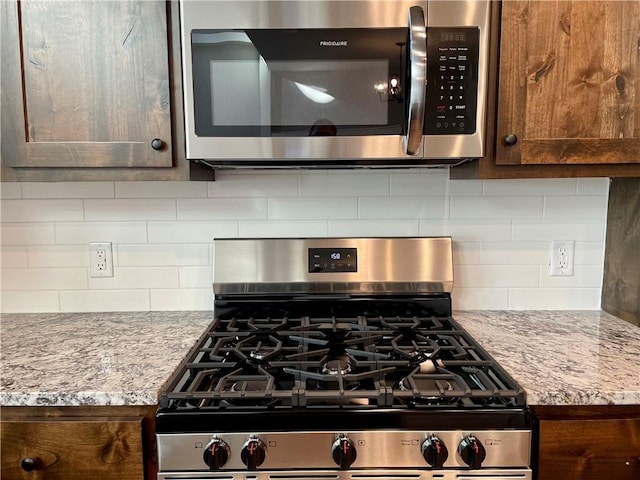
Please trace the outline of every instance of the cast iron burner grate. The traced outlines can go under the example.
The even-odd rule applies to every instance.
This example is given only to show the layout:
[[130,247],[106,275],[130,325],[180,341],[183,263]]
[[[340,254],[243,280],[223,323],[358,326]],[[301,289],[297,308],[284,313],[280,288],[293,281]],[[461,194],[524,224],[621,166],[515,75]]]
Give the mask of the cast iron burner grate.
[[376,302],[360,304],[361,314],[351,315],[354,306],[341,310],[339,305],[333,305],[328,313],[310,316],[298,305],[270,308],[242,305],[219,315],[162,392],[161,406],[179,410],[275,409],[327,407],[332,408],[448,408],[452,406],[468,408],[509,408],[525,406],[525,394],[505,371],[449,316],[424,315],[421,309],[400,303],[400,315],[389,315],[390,302],[385,303],[383,313]]

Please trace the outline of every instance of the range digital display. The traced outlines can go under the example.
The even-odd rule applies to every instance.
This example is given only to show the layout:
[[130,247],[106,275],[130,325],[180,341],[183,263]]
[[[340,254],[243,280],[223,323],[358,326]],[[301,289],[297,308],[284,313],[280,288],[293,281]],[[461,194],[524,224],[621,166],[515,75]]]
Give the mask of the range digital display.
[[308,273],[325,273],[348,272],[357,272],[357,248],[309,248],[308,253]]

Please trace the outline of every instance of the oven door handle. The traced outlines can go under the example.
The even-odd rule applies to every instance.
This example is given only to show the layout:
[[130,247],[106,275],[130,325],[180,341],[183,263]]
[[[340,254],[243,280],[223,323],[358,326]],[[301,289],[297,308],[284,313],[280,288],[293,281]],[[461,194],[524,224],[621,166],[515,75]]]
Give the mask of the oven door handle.
[[407,133],[405,139],[405,149],[407,154],[414,155],[418,152],[422,139],[425,107],[426,87],[426,67],[427,45],[426,23],[423,9],[418,6],[414,6],[409,9],[408,26],[409,30],[408,53],[410,76],[407,128]]

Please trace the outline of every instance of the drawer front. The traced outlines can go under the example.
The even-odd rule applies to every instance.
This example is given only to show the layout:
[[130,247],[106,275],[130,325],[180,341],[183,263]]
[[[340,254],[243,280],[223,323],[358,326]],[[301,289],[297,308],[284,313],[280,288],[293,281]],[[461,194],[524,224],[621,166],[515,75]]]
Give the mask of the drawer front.
[[88,479],[143,480],[142,418],[110,419],[95,419],[47,418],[40,419],[12,421],[3,419],[0,429],[1,457],[1,477],[6,480],[84,480]]
[[640,480],[640,418],[610,419],[586,420],[582,419],[566,420],[541,420],[540,425],[540,438],[538,472],[538,480],[600,480],[604,479],[617,480]]

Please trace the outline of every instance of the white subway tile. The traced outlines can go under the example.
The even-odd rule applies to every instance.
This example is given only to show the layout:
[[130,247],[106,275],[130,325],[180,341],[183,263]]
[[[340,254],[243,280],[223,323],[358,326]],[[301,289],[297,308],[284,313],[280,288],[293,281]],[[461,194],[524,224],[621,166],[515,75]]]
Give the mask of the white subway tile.
[[219,198],[197,199],[178,199],[177,203],[178,207],[178,219],[182,221],[197,220],[228,220],[267,219],[267,198],[255,198]]
[[453,263],[457,265],[479,264],[479,258],[480,244],[473,242],[462,242],[452,241],[453,251]]
[[28,267],[27,256],[27,250],[25,246],[20,246],[0,245],[0,266],[2,269],[7,268],[24,268]]
[[415,220],[405,220],[407,221],[395,220],[378,221],[376,220],[359,220],[345,221],[333,220],[329,222],[329,237],[375,237],[398,236],[402,237],[409,236],[418,236],[418,222]]
[[207,266],[187,267],[181,267],[179,270],[179,288],[207,288],[212,289],[213,275],[213,270],[211,265]]
[[610,181],[610,179],[606,177],[602,178],[577,178],[577,195],[603,195],[608,196]]
[[332,197],[341,196],[345,197],[371,195],[387,196],[389,193],[389,174],[361,172],[356,174],[344,175],[333,175],[329,174],[321,175],[304,175],[300,176],[300,196],[309,197]]
[[575,220],[576,219],[601,219],[606,218],[608,200],[607,196],[593,196],[581,195],[583,196],[563,197],[549,196],[545,197],[544,212],[545,219],[556,219],[563,218]]
[[28,245],[51,244],[55,242],[54,223],[4,223],[4,218],[0,230],[0,236],[2,245]]
[[201,311],[213,310],[213,296],[211,288],[204,288],[200,289],[187,289],[165,290],[150,290],[151,302],[151,309],[154,311],[180,311],[184,310]]
[[461,196],[456,197],[451,197],[450,216],[453,219],[478,219],[482,218],[491,219],[514,218],[542,218],[543,212],[543,197],[530,196],[528,197],[506,196],[485,196],[481,197]]
[[447,197],[386,197],[377,198],[369,197],[359,199],[359,218],[364,219],[410,219],[433,218],[447,218],[449,215],[449,205]]
[[0,294],[0,305],[2,313],[34,313],[57,312],[59,311],[58,291],[2,291]]
[[60,222],[55,224],[55,239],[57,244],[87,244],[90,242],[111,242],[115,244],[122,243],[146,243],[147,239],[147,226],[145,222]]
[[597,265],[604,266],[604,242],[575,242],[575,256],[574,260],[576,265]]
[[18,268],[16,269],[10,268],[2,270],[1,274],[3,290],[57,290],[78,289],[87,288],[87,268]]
[[592,242],[601,242],[604,240],[605,228],[605,220],[588,220],[588,219],[576,221],[568,219],[562,220],[537,220],[537,221],[521,219],[512,220],[512,239],[519,241],[540,241],[563,240],[570,240]]
[[245,197],[298,196],[298,181],[297,176],[284,174],[278,175],[242,174],[226,176],[221,178],[217,176],[216,181],[208,183],[208,197]]
[[238,222],[234,221],[213,221],[209,222],[148,222],[149,243],[204,243],[213,241],[214,238],[234,238],[238,236]]
[[209,265],[209,248],[207,244],[155,244],[153,245],[118,245],[118,252],[119,266],[182,266],[205,265]]
[[64,198],[68,199],[73,198],[114,198],[114,187],[113,182],[24,182],[22,185],[23,198]]
[[[409,171],[404,173],[390,173],[390,194],[393,196],[443,196],[447,194],[448,188],[448,171],[436,171],[429,173],[413,173]],[[374,195],[377,193],[373,192],[369,195]]]
[[596,310],[600,309],[601,289],[595,288],[511,288],[509,292],[509,309],[514,310]]
[[454,242],[504,241],[510,239],[511,235],[511,221],[507,220],[468,220],[460,219],[452,220],[420,220],[420,236],[451,236]]
[[509,292],[507,288],[454,288],[452,294],[452,301],[454,310],[502,310],[507,309],[508,303],[508,294]]
[[550,287],[571,288],[575,287],[584,288],[601,288],[603,279],[603,266],[599,265],[574,265],[574,275],[570,276],[549,276],[548,267],[541,267],[540,287]]
[[448,193],[451,196],[481,196],[483,191],[483,184],[482,180],[449,180]]
[[27,247],[29,265],[31,268],[46,267],[89,267],[89,254],[88,245],[84,244],[82,245],[61,245],[31,246]]
[[334,198],[270,198],[268,203],[269,219],[276,220],[289,220],[306,219],[310,220],[327,219],[353,219],[357,218],[357,198]]
[[326,221],[288,221],[274,220],[272,221],[240,221],[238,227],[238,235],[242,238],[256,238],[267,237],[274,238],[297,237],[301,238],[306,237],[326,237],[328,229]]
[[483,242],[480,247],[478,263],[482,264],[505,265],[548,265],[549,247],[549,242]]
[[454,267],[454,281],[456,286],[460,288],[480,287],[482,288],[536,287],[539,283],[539,265],[459,265]]
[[127,311],[150,311],[149,291],[144,289],[137,290],[127,289],[125,290],[84,290],[60,291],[60,311],[65,312],[104,312]]
[[126,182],[115,182],[115,196],[119,198],[144,198],[148,199],[157,198],[180,198],[203,197],[207,196],[207,182],[169,181],[130,181]]
[[510,196],[528,196],[551,195],[575,195],[576,192],[577,182],[575,178],[566,178],[564,179],[519,179],[497,180],[485,180],[483,187],[483,195]]
[[84,219],[83,206],[83,200],[79,199],[30,200],[24,200],[3,200],[1,204],[2,222],[35,222],[76,221]]
[[0,182],[0,198],[5,199],[16,199],[21,198],[22,194],[21,189],[21,183],[17,182]]
[[138,289],[161,288],[178,288],[179,284],[179,271],[178,267],[115,267],[113,277],[109,277],[89,278],[89,289],[99,290],[114,289]]
[[89,199],[84,201],[85,207],[85,217],[87,221],[124,221],[147,220],[176,220],[176,203],[175,199],[144,199]]

